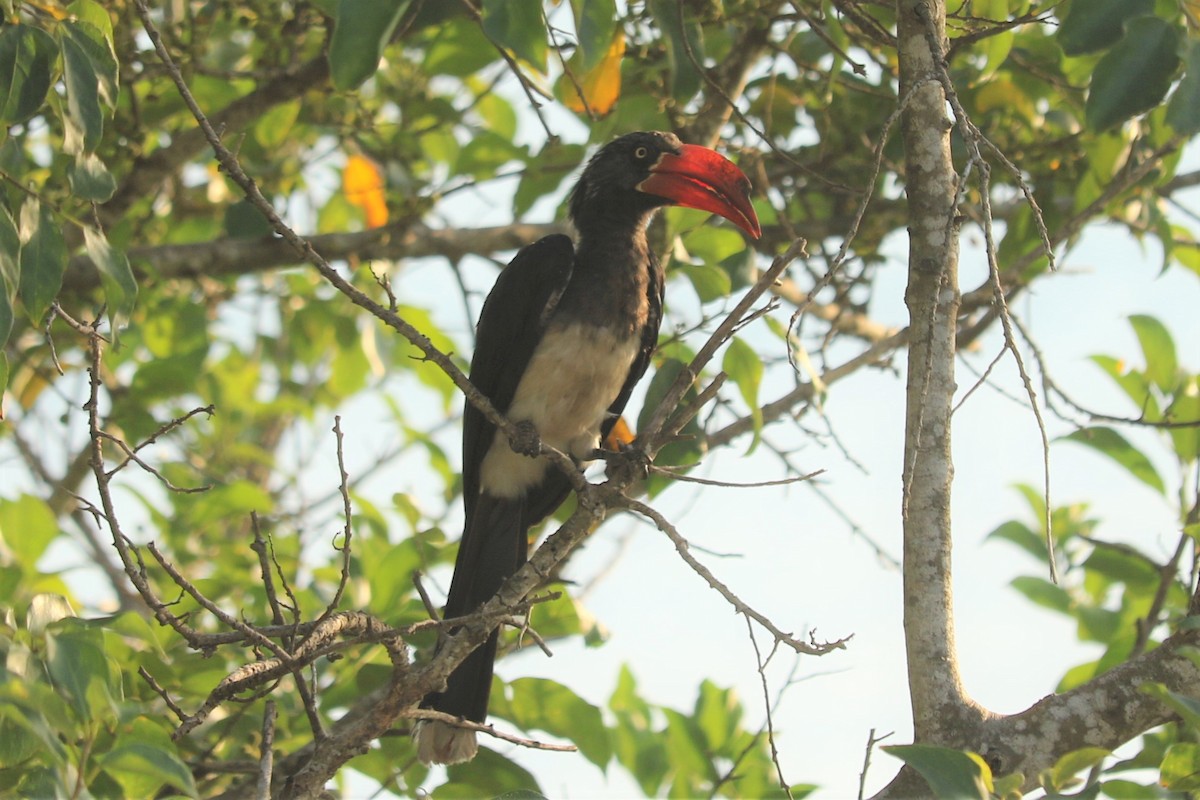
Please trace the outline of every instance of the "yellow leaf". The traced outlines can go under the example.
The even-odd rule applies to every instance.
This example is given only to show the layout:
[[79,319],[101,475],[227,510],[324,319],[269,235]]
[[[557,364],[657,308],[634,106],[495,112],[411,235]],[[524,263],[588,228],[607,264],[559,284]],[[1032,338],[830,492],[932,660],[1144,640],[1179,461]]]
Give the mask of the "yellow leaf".
[[576,113],[590,113],[597,116],[605,115],[612,109],[620,95],[621,76],[620,69],[625,47],[625,38],[623,30],[618,27],[605,55],[593,68],[584,75],[577,86],[573,82],[569,82],[565,91],[565,104]]
[[52,17],[56,20],[62,20],[67,19],[70,15],[60,3],[56,2],[38,2],[35,0],[29,0],[28,5],[33,7]]
[[382,175],[377,165],[369,159],[360,155],[351,155],[348,159],[342,175],[343,190],[350,203],[364,210],[368,228],[380,227],[388,223],[388,212],[383,188],[384,184]]

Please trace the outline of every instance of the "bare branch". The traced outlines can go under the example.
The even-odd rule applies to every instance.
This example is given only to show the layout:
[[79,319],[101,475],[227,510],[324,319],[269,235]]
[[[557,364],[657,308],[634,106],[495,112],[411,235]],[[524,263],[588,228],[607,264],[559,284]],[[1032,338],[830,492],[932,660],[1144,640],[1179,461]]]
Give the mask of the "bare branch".
[[766,617],[747,604],[715,576],[689,552],[691,545],[661,513],[641,502],[630,498],[618,498],[620,502],[628,508],[652,521],[671,540],[680,556],[690,568],[732,605],[737,612],[758,623],[776,639],[796,652],[811,655],[824,655],[834,650],[843,649],[853,635],[826,643],[805,642],[780,629]]
[[276,705],[273,699],[268,699],[265,703],[263,716],[262,735],[257,783],[256,800],[270,800],[274,757],[273,748],[275,735]]
[[[745,618],[749,638],[752,644],[754,651],[763,694],[768,740],[771,756],[779,783],[790,800],[793,798],[789,784],[784,777],[775,740],[772,710],[772,705],[769,694],[769,688],[765,670],[766,664],[763,659],[754,632],[753,625],[749,616]],[[780,642],[776,639],[775,645],[776,649]]]
[[417,708],[405,713],[404,716],[415,719],[423,719],[440,721],[456,727],[483,733],[496,739],[530,749],[558,752],[578,752],[578,748],[574,745],[568,744],[553,744],[516,736],[496,729],[493,725],[474,722],[466,719],[430,709]]

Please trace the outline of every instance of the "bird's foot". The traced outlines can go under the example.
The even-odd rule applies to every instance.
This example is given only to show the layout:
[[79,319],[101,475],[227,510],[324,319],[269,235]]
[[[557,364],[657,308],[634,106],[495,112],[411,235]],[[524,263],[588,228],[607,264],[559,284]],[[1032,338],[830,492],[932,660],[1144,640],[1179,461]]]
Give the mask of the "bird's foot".
[[628,444],[622,444],[618,450],[597,450],[592,453],[594,458],[604,460],[606,465],[606,473],[609,478],[615,480],[621,480],[627,484],[645,480],[650,472],[651,460],[644,450],[635,441]]
[[541,451],[541,441],[535,425],[530,420],[523,420],[514,423],[515,432],[509,438],[509,444],[512,450],[519,454],[529,457],[537,457]]

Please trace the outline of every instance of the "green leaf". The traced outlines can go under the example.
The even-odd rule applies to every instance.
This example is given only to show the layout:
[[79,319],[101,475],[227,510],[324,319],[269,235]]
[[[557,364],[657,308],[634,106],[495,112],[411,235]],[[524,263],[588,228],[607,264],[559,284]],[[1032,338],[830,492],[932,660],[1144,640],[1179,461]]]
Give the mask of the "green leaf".
[[[1016,30],[1008,30],[989,37],[981,43],[985,66],[980,75],[980,80],[992,77],[1006,62],[1016,40]],[[1007,9],[1007,0],[1001,0],[1000,7]],[[1003,14],[1007,14],[1006,9]]]
[[135,305],[137,294],[137,285],[128,261],[124,253],[114,250],[102,232],[88,225],[84,230],[86,252],[99,271],[114,337],[119,329],[130,316]]
[[1154,317],[1146,315],[1133,315],[1129,319],[1141,346],[1145,360],[1147,377],[1166,393],[1172,391],[1176,386],[1178,365],[1175,346],[1170,333],[1162,323]]
[[706,740],[710,751],[720,751],[728,746],[738,730],[743,710],[734,689],[721,689],[707,679],[701,684],[694,714],[694,718]]
[[68,250],[62,232],[49,208],[41,205],[37,198],[30,197],[23,204],[20,215],[20,294],[27,313],[33,322],[39,323],[60,289],[68,260]]
[[103,118],[100,106],[99,79],[87,51],[76,37],[64,34],[60,36],[60,46],[62,50],[67,98],[67,115],[64,120],[65,132],[63,148],[69,154],[89,153],[95,150],[100,141],[103,131]]
[[583,756],[603,770],[612,758],[612,746],[600,709],[584,700],[569,688],[552,680],[539,678],[522,678],[509,683],[505,695],[508,701],[505,716],[524,729],[537,729],[573,742]]
[[76,20],[67,20],[61,25],[60,34],[74,42],[87,58],[96,77],[99,99],[110,109],[116,110],[119,84],[119,68],[114,49],[111,26],[106,13],[101,10],[106,24],[98,25],[83,17]]
[[1125,583],[1130,589],[1145,591],[1156,589],[1161,579],[1158,568],[1141,554],[1121,547],[1105,544],[1098,544],[1083,563],[1086,568],[1115,581]]
[[480,747],[475,759],[468,764],[453,765],[447,768],[448,782],[434,790],[430,795],[437,800],[454,798],[473,799],[482,797],[497,798],[511,792],[532,792],[541,797],[540,789],[534,776],[522,767],[486,747]]
[[397,580],[397,576],[408,576],[423,565],[422,556],[417,550],[414,540],[410,537],[390,548],[380,558],[364,559],[362,570],[370,588],[370,606],[380,613],[385,613],[399,604],[402,598],[411,593],[411,585],[408,581]]
[[1153,785],[1145,785],[1127,780],[1107,780],[1099,783],[1103,796],[1115,800],[1160,800],[1164,796],[1162,790]]
[[269,108],[259,116],[253,127],[254,138],[267,150],[280,147],[288,141],[300,112],[301,104],[299,100],[285,103],[279,103]]
[[1140,687],[1141,691],[1155,698],[1177,713],[1185,724],[1196,730],[1200,730],[1200,700],[1171,691],[1162,683],[1153,682],[1144,684]]
[[15,706],[0,705],[0,769],[6,770],[20,765],[40,750],[40,744],[27,728],[31,725],[21,710]]
[[1177,132],[1184,135],[1192,135],[1200,133],[1200,41],[1193,38],[1188,40],[1186,45],[1184,77],[1175,90],[1168,104],[1166,121]]
[[703,30],[694,20],[679,19],[685,6],[673,0],[649,0],[647,6],[664,35],[661,41],[666,46],[671,95],[681,104],[686,103],[700,90],[703,78],[696,66],[697,62],[703,66],[705,56]]
[[730,342],[723,358],[722,369],[735,384],[751,412],[754,424],[754,440],[750,447],[751,451],[757,445],[763,422],[758,396],[764,369],[762,361],[755,350],[743,340],[735,337]]
[[676,267],[674,271],[680,272],[688,278],[702,303],[706,303],[729,296],[732,286],[730,275],[719,267],[713,264],[705,263],[703,264],[683,264]]
[[1200,745],[1190,742],[1180,742],[1170,746],[1160,767],[1160,783],[1169,790],[1183,792],[1193,792],[1200,789]]
[[[1200,419],[1200,378],[1194,376],[1177,393],[1163,416],[1170,421],[1183,422],[1194,422]],[[1170,433],[1177,458],[1183,464],[1190,464],[1200,458],[1200,427],[1194,425],[1171,428]]]
[[703,225],[685,234],[682,239],[684,246],[693,258],[710,264],[718,264],[731,256],[745,253],[748,249],[742,234],[731,228]]
[[356,88],[375,74],[384,50],[408,4],[408,0],[339,0],[336,21],[329,48],[330,72],[334,86],[341,91]]
[[455,167],[461,173],[471,174],[482,179],[494,175],[499,168],[514,161],[524,161],[526,154],[520,147],[514,145],[512,141],[490,131],[483,131],[476,134],[460,151]]
[[[658,368],[650,380],[637,422],[637,430],[642,432],[649,424],[650,420],[680,373],[687,368],[685,363],[675,358],[667,358]],[[654,463],[661,465],[694,465],[703,454],[703,432],[694,416],[681,430],[681,438],[669,443],[658,452]],[[679,406],[685,406],[696,398],[696,390],[692,385],[686,391]],[[651,476],[650,485],[662,476]]]
[[[1075,615],[1078,621],[1077,634],[1081,640],[1107,643],[1111,641],[1122,632],[1125,621],[1122,615],[1117,612],[1102,608],[1087,606],[1078,607]],[[1097,662],[1097,672],[1104,666]]]
[[130,723],[129,728],[120,732],[117,745],[100,757],[99,764],[122,788],[126,797],[156,797],[164,785],[169,785],[193,797],[198,795],[190,770],[180,757],[168,733],[156,722],[146,718],[137,718]]
[[115,713],[115,702],[119,687],[119,677],[115,676],[104,650],[103,635],[101,629],[85,627],[70,619],[62,624],[68,627],[46,630],[46,659],[48,672],[56,688],[65,695],[81,720],[103,720]]
[[104,7],[94,0],[76,0],[67,6],[67,10],[76,20],[88,23],[97,29],[111,45],[113,34],[112,21]]
[[[7,342],[15,320],[15,300],[20,278],[19,266],[20,236],[15,222],[5,206],[0,205],[0,351]],[[3,394],[5,382],[0,381],[0,395]]]
[[494,62],[499,57],[491,43],[477,24],[464,18],[450,20],[441,26],[436,37],[426,50],[423,67],[427,73],[459,77],[465,77]]
[[1157,404],[1146,375],[1142,371],[1128,369],[1123,361],[1109,356],[1097,355],[1090,357],[1092,361],[1105,371],[1130,399],[1134,406],[1145,413],[1148,419],[1159,419]]
[[73,194],[81,199],[99,203],[104,203],[112,197],[116,190],[116,181],[104,164],[94,153],[77,153],[75,160],[68,168],[68,178]]
[[37,561],[59,533],[57,521],[45,501],[30,495],[20,495],[16,500],[0,500],[0,541],[4,542],[27,574],[34,574]]
[[886,752],[902,760],[921,774],[938,800],[989,800],[992,787],[992,778],[990,769],[978,754],[946,748],[923,745],[896,745],[881,748]]
[[0,34],[0,123],[11,125],[26,121],[41,109],[51,84],[54,63],[58,49],[52,37],[43,31],[30,25],[18,24],[4,27]]
[[622,664],[619,672],[616,686],[609,702],[609,708],[618,716],[630,719],[639,730],[648,730],[650,725],[652,711],[650,706],[637,692],[637,686],[635,677],[627,664]]
[[1106,455],[1124,468],[1132,475],[1161,494],[1165,493],[1165,487],[1161,478],[1148,458],[1131,444],[1120,434],[1114,430],[1106,427],[1092,427],[1078,430],[1062,438],[1067,441],[1071,441],[1086,445]]
[[1153,13],[1154,0],[1075,0],[1071,4],[1069,13],[1059,26],[1056,38],[1065,55],[1074,56],[1106,49],[1120,40],[1124,32],[1124,26],[1127,19]]
[[1003,523],[988,534],[986,539],[998,539],[1008,541],[1018,546],[1040,561],[1045,561],[1046,555],[1046,544],[1044,535],[1040,535],[1021,522],[1015,520],[1011,520]]
[[667,721],[666,736],[666,744],[669,760],[675,771],[677,788],[682,778],[686,795],[696,795],[695,787],[713,777],[713,766],[706,751],[704,737],[695,720],[672,709],[662,709]]
[[482,29],[497,44],[509,50],[545,74],[548,48],[548,35],[543,17],[542,0],[484,0],[482,8]]
[[1012,580],[1011,586],[1032,602],[1043,607],[1065,614],[1069,614],[1072,606],[1072,601],[1068,592],[1060,586],[1042,578],[1033,576],[1018,576]]
[[1084,770],[1090,769],[1098,764],[1112,752],[1100,747],[1085,747],[1066,754],[1059,758],[1049,772],[1050,788],[1060,792],[1067,787],[1076,774]]
[[502,138],[511,141],[515,136],[517,129],[517,116],[512,104],[497,94],[491,93],[482,96],[475,105],[474,110],[482,120],[485,129],[498,135]]
[[595,66],[605,56],[617,24],[617,10],[615,0],[571,0],[571,5],[574,13],[581,66],[585,72]]
[[1127,24],[1125,37],[1103,57],[1095,67],[1086,104],[1087,127],[1096,132],[1104,131],[1157,106],[1165,95],[1177,70],[1179,62],[1177,51],[1179,34],[1174,26],[1157,17],[1138,17]]
[[273,230],[270,222],[264,214],[252,203],[248,200],[242,200],[228,206],[225,211],[224,224],[226,231],[230,237],[247,239],[258,238],[270,235]]
[[271,495],[262,487],[250,481],[238,480],[223,486],[219,486],[199,495],[188,495],[194,511],[189,521],[193,525],[201,525],[232,517],[243,517],[254,511],[260,514],[269,513],[274,505]]
[[513,201],[513,212],[515,217],[520,217],[527,213],[536,201],[558,189],[562,182],[578,165],[584,154],[585,149],[582,145],[565,144],[556,140],[548,143],[535,155],[530,156],[515,193]]

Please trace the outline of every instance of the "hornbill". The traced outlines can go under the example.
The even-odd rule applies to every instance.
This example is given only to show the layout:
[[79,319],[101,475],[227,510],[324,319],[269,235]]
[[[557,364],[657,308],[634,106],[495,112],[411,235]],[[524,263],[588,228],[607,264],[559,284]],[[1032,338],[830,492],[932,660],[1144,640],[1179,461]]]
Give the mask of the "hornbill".
[[[568,212],[577,232],[577,244],[563,234],[550,235],[520,250],[499,277],[482,307],[469,377],[472,383],[514,424],[583,463],[611,429],[649,363],[657,341],[663,306],[664,273],[647,243],[645,229],[654,210],[665,205],[683,205],[719,214],[758,238],[760,226],[749,199],[750,181],[734,164],[708,148],[684,144],[671,133],[639,132],[621,136],[601,148],[588,162],[570,196]],[[444,611],[445,620],[470,614],[491,598],[527,558],[527,531],[555,510],[570,491],[568,479],[544,458],[526,456],[468,401],[464,410],[463,479],[465,526]],[[450,674],[445,691],[428,695],[422,706],[482,723],[486,716],[499,631],[495,631]],[[436,721],[416,725],[417,754],[423,763],[458,763],[475,757],[475,732]]]

